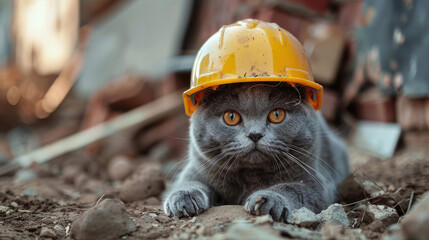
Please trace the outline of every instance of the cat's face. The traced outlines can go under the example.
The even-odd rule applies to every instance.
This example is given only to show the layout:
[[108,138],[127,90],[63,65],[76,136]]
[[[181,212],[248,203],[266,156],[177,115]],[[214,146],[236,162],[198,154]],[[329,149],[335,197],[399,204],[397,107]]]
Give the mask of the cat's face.
[[317,128],[315,113],[312,107],[306,100],[303,89],[294,88],[284,83],[242,83],[240,84],[230,84],[221,86],[215,91],[207,91],[202,102],[191,118],[191,143],[197,148],[200,155],[204,155],[204,159],[213,163],[221,163],[233,158],[243,162],[252,163],[263,163],[269,158],[284,158],[290,148],[298,147],[308,149],[314,144],[314,133]]

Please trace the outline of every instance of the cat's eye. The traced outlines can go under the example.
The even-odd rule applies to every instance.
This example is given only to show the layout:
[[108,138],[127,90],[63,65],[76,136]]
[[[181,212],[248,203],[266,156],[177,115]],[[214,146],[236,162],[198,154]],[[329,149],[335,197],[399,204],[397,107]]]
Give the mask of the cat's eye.
[[223,118],[226,124],[233,126],[237,125],[241,121],[241,117],[238,112],[231,110],[229,110],[224,113]]
[[280,108],[276,108],[271,111],[268,116],[268,120],[273,123],[277,123],[275,124],[282,122],[284,120],[286,115],[285,110],[284,110]]

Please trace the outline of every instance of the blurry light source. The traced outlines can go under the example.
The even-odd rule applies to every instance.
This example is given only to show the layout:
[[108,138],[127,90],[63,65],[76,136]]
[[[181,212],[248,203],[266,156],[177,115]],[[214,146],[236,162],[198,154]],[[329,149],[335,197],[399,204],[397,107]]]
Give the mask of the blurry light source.
[[59,73],[62,70],[72,54],[74,50],[78,35],[79,0],[33,0],[29,1],[25,0],[14,0],[13,31],[15,38],[16,63],[22,71],[29,73],[34,72],[43,75]]
[[12,105],[16,105],[19,101],[21,98],[21,96],[19,88],[15,86],[13,86],[8,89],[6,97],[7,97],[7,101]]

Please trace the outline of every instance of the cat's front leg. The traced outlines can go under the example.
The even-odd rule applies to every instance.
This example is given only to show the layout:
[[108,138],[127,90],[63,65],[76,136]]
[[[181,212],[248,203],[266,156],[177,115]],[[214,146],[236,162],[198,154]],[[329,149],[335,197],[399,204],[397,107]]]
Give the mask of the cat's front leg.
[[214,191],[210,187],[203,183],[198,181],[184,181],[177,185],[167,194],[163,204],[164,210],[167,216],[188,217],[195,216],[212,206],[214,202]]
[[270,214],[275,221],[281,221],[286,222],[288,216],[292,210],[305,207],[313,211],[317,212],[324,208],[326,205],[319,193],[314,192],[312,187],[304,185],[300,183],[282,183],[269,188],[256,191],[249,196],[246,201],[244,207],[246,211],[254,215],[263,215]]

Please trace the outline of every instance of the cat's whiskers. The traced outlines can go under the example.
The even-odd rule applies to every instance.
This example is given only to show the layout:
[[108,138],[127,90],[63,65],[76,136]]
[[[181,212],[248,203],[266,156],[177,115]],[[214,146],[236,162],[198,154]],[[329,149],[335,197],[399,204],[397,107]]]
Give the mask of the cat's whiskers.
[[[226,194],[225,189],[225,180],[228,173],[232,165],[236,162],[237,158],[236,156],[235,159],[234,159],[224,175],[224,178],[222,183],[223,187],[224,195]],[[235,156],[234,154],[233,157],[231,159]]]
[[[184,163],[192,161],[197,158],[201,156],[201,154],[207,154],[217,150],[220,149],[220,146],[217,146],[206,150],[202,152],[201,153],[197,152],[193,155],[189,155],[183,158],[183,160],[179,161],[180,162],[174,164],[172,168],[176,166],[178,164],[183,164],[178,168],[176,169],[174,174],[172,177],[173,180],[179,170],[181,170],[184,164]],[[168,175],[171,170],[166,174]]]
[[[277,159],[278,159],[278,160],[285,170],[289,178],[290,180],[291,178],[291,176],[288,170],[283,163],[280,158],[276,155],[273,156]],[[287,161],[290,166],[291,164]]]
[[324,185],[319,178],[318,178],[312,173],[307,169],[309,169],[313,171],[317,174],[317,171],[313,168],[307,164],[297,158],[291,154],[289,153],[285,153],[283,154],[299,166],[306,172],[308,173],[311,178],[313,178],[322,188],[326,187]]
[[[304,149],[294,145],[289,145],[291,150],[303,155],[311,159],[311,158],[315,158],[316,159],[327,166],[330,169],[336,174],[338,175],[336,176],[341,176],[338,172],[323,159],[312,153]],[[328,173],[330,172],[328,171],[327,171]]]
[[[194,171],[192,175],[190,177],[192,178],[196,176],[197,174],[201,173],[208,168],[209,164],[212,168],[215,164],[216,166],[216,162],[223,160],[224,157],[226,157],[221,151],[220,153],[211,158],[209,161],[205,161],[198,169]],[[219,147],[220,149],[220,146]]]
[[[231,156],[230,158],[223,163],[218,169],[213,176],[209,183],[210,186],[214,180],[219,172],[219,171],[223,169],[226,165],[232,158]],[[220,173],[221,175],[221,172]]]

